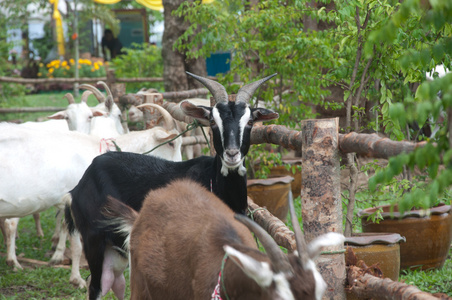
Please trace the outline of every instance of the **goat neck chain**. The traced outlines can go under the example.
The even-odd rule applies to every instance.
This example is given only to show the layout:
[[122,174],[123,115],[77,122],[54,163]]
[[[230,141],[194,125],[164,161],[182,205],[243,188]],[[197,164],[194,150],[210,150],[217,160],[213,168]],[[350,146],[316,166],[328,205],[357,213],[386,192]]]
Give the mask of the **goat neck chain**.
[[222,276],[222,275],[224,271],[224,267],[229,254],[225,253],[224,258],[223,257],[221,268],[219,274],[217,285],[216,285],[213,294],[212,292],[211,300],[223,300],[220,295],[221,294],[220,289],[220,283],[223,290],[226,300],[230,300],[228,295],[227,295],[224,283],[224,276]]

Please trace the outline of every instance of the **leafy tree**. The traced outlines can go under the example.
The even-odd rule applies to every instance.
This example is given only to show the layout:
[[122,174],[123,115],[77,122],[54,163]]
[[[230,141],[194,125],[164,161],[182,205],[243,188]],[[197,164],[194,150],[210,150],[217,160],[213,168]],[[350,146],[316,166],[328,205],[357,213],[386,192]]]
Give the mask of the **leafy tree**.
[[[448,1],[432,1],[408,0],[401,3],[395,0],[311,1],[288,1],[284,3],[274,0],[261,1],[257,3],[229,0],[215,2],[209,5],[185,4],[176,12],[194,23],[176,44],[181,49],[191,49],[194,44],[203,43],[199,50],[189,52],[193,57],[208,56],[215,51],[222,50],[232,51],[231,72],[219,80],[225,84],[239,80],[245,82],[277,72],[279,81],[259,95],[280,112],[281,118],[276,122],[295,128],[299,120],[311,115],[309,105],[319,104],[347,109],[343,130],[361,131],[365,126],[374,131],[383,131],[395,140],[409,139],[413,133],[408,125],[416,120],[422,128],[430,114],[436,119],[452,105],[451,84],[451,74],[430,82],[426,81],[425,73],[440,63],[450,69],[451,37],[451,14],[452,4]],[[388,169],[378,173],[369,183],[373,190],[377,184],[388,182],[403,171],[404,166],[428,168],[432,182],[424,189],[413,189],[413,193],[405,193],[400,203],[402,211],[414,206],[427,207],[435,203],[442,191],[452,183],[450,166],[438,173],[440,163],[449,166],[452,159],[452,138],[447,139],[447,127],[442,127],[435,145],[431,140],[428,145],[412,153],[391,159]],[[328,96],[333,87],[339,87],[341,98],[326,102],[336,95]],[[186,38],[197,30],[202,29],[191,42]],[[347,157],[348,166],[356,169],[353,159]],[[238,85],[230,85],[229,92],[235,92]],[[362,123],[365,116],[369,117],[371,111],[373,117]],[[442,99],[438,99],[437,94],[441,89]],[[281,97],[273,97],[274,91]]]
[[413,189],[409,192],[405,193],[399,202],[399,209],[405,211],[414,206],[427,208],[437,203],[442,196],[443,192],[449,189],[452,182],[452,108],[452,74],[447,74],[443,77],[427,82],[425,74],[437,65],[441,64],[450,70],[451,66],[452,40],[452,4],[447,1],[427,1],[411,0],[402,3],[399,9],[370,36],[366,49],[375,48],[392,48],[397,49],[399,54],[397,62],[398,68],[404,79],[403,84],[422,82],[414,93],[406,93],[400,101],[390,106],[388,114],[392,121],[399,124],[402,129],[408,122],[416,121],[420,124],[424,124],[430,114],[437,121],[442,114],[447,116],[435,140],[429,140],[427,145],[409,154],[404,154],[391,159],[387,168],[383,171],[376,174],[369,182],[370,188],[374,190],[377,184],[384,184],[403,171],[405,165],[411,169],[417,166],[421,170],[427,170],[430,178],[427,186],[423,189]]

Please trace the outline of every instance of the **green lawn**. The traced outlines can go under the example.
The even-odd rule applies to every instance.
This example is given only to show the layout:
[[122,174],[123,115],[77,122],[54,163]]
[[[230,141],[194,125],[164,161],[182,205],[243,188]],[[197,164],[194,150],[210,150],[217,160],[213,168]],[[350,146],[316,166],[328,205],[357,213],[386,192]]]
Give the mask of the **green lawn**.
[[[49,267],[38,267],[25,263],[21,263],[24,269],[16,272],[12,271],[12,268],[6,265],[6,260],[4,256],[0,256],[0,299],[84,299],[86,293],[86,289],[80,289],[76,288],[69,283],[70,270],[68,269]],[[56,210],[53,208],[41,213],[41,222],[45,236],[42,238],[37,237],[33,217],[28,216],[20,220],[18,232],[19,237],[16,241],[17,250],[16,255],[43,261],[49,261],[50,256],[47,254],[51,248],[51,239],[55,224],[55,216]],[[0,238],[0,253],[5,255],[6,251],[3,238]],[[81,270],[82,278],[86,279],[89,274],[89,270]],[[116,299],[110,291],[105,299]],[[129,290],[127,286],[126,296],[129,297]],[[128,283],[128,271],[126,271],[126,280]]]
[[[24,99],[20,98],[13,98],[3,105],[5,107],[60,107],[63,109],[68,106],[68,101],[62,97],[69,92],[73,95],[72,91],[63,91],[65,92],[51,93],[42,93],[26,95]],[[36,113],[14,113],[0,114],[0,121],[19,121],[23,122],[30,121],[45,120],[47,116],[51,115],[55,112],[38,112]],[[94,106],[98,104],[98,102],[92,94],[88,99],[88,106]],[[80,102],[80,96],[75,98],[76,103]]]

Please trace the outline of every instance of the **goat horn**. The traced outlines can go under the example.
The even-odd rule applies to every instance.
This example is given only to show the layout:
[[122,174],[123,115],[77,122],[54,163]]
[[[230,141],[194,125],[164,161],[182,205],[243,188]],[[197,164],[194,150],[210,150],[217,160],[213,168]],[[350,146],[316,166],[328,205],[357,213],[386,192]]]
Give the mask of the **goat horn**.
[[293,269],[286,255],[282,251],[270,235],[261,227],[256,223],[244,215],[239,214],[235,214],[235,218],[246,226],[251,231],[256,235],[261,242],[266,251],[269,258],[272,264],[275,273],[279,273],[292,274],[294,273]]
[[71,93],[67,93],[62,97],[67,99],[69,104],[74,104],[75,102],[75,100],[72,94]]
[[91,95],[94,94],[90,91],[88,90],[84,92],[83,93],[81,97],[81,102],[85,102],[85,103],[87,102],[87,98]]
[[164,126],[163,126],[166,130],[170,130],[175,129],[175,123],[173,118],[169,112],[161,106],[153,103],[145,103],[138,106],[136,107],[141,110],[150,107],[157,109],[162,115],[164,122]]
[[91,90],[89,91],[93,92],[94,96],[95,96],[99,103],[103,103],[106,99],[106,97],[95,87],[91,85],[87,84],[82,84],[78,87],[81,89]]
[[289,200],[288,198],[290,215],[294,232],[297,249],[302,266],[306,267],[308,262],[307,249],[306,240],[305,242],[304,236],[301,230],[297,215],[296,216],[294,205],[292,193],[293,192],[289,191]]
[[212,94],[217,104],[218,103],[223,102],[227,102],[228,100],[228,95],[224,86],[217,82],[200,76],[198,76],[189,72],[185,72],[203,84]]
[[248,103],[252,96],[259,87],[265,82],[273,77],[277,75],[277,73],[276,73],[269,76],[254,82],[248,84],[239,89],[237,93],[236,99],[236,103],[242,102],[247,103]]
[[106,83],[102,81],[99,81],[96,83],[101,85],[105,88],[107,95],[107,96],[111,96],[113,99],[113,95],[109,87]]
[[114,102],[113,97],[110,95],[108,95],[105,101],[105,107],[106,107],[108,112],[110,113],[112,110],[112,109]]

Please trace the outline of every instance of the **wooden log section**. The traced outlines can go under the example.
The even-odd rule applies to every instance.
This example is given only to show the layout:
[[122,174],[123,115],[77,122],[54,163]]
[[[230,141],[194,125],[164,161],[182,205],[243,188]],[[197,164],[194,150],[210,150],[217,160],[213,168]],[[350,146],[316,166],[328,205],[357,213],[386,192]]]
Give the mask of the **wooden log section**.
[[[416,143],[407,141],[393,141],[387,138],[380,137],[376,134],[364,134],[352,132],[348,134],[339,134],[339,139],[338,143],[340,151],[344,153],[356,153],[360,155],[376,158],[383,158],[387,159],[393,156],[406,152],[406,153],[414,151],[418,147],[423,147],[428,142],[420,142]],[[270,125],[266,126],[254,126],[251,135],[251,144],[270,143],[283,146],[285,148],[294,150],[301,149],[304,144],[301,131],[291,130],[284,126],[280,125]]]
[[[342,224],[342,205],[340,189],[340,172],[338,142],[338,118],[333,119],[325,119],[305,120],[301,122],[303,143],[302,152],[302,186],[301,191],[303,228],[307,244],[320,235],[330,232],[343,233]],[[343,245],[326,248],[330,255],[322,255],[316,259],[318,269],[328,286],[323,299],[345,299],[344,283],[346,276],[344,254],[339,252],[343,249]]]
[[351,291],[360,299],[378,299],[399,300],[403,300],[407,299],[412,300],[427,300],[452,299],[452,298],[442,295],[439,297],[435,297],[434,295],[420,291],[417,287],[400,282],[395,282],[388,278],[381,278],[365,273],[365,270],[355,266],[350,266],[347,275],[349,283],[352,283]]
[[97,78],[84,77],[76,79],[74,78],[45,78],[41,79],[27,78],[18,78],[12,77],[0,76],[0,82],[5,82],[23,84],[34,84],[67,83],[96,83],[99,81],[106,81],[108,77],[95,77]]
[[393,141],[388,138],[381,137],[376,134],[361,134],[353,132],[346,134],[339,134],[339,149],[344,153],[350,153],[354,152],[360,155],[377,158],[388,158],[403,153],[403,152],[408,153],[414,151],[416,148],[425,146],[427,142],[420,142],[416,143],[405,141]]
[[[169,92],[159,93],[162,97],[162,98],[167,100],[171,100],[171,102],[175,102],[186,99],[191,98],[202,97],[206,97],[208,93],[208,90],[204,88],[199,88],[201,89],[196,89],[184,91],[174,92]],[[137,106],[141,104],[146,102],[145,99],[145,95],[141,94],[135,94],[129,93],[124,95],[119,98],[119,102],[122,106],[133,105]],[[184,117],[184,115],[177,106],[178,112],[175,113],[179,116],[174,118],[178,119]],[[172,109],[175,110],[175,108]]]
[[42,112],[55,112],[60,111],[66,109],[63,107],[17,107],[15,108],[0,108],[0,113],[23,113]]
[[296,245],[294,233],[279,219],[271,214],[267,209],[259,207],[258,205],[254,203],[252,199],[248,196],[248,207],[251,214],[252,219],[268,232],[276,242],[280,246],[284,247],[290,252],[296,251]]
[[182,137],[182,145],[185,146],[200,144],[206,144],[209,142],[205,140],[204,136],[200,135],[202,136],[194,136]]

